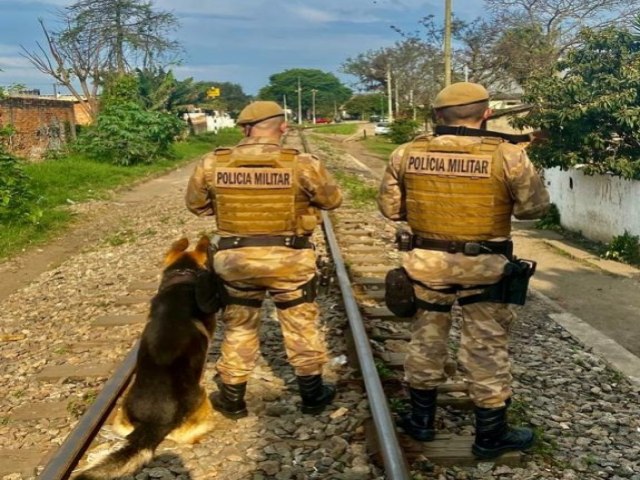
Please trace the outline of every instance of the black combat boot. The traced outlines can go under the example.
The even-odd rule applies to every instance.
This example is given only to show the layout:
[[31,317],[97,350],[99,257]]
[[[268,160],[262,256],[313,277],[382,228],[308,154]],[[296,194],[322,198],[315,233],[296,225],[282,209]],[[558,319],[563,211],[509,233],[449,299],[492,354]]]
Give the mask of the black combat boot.
[[485,408],[475,407],[476,429],[475,443],[472,446],[472,452],[477,458],[484,459],[489,459],[497,457],[509,451],[514,451],[525,450],[531,447],[534,441],[534,434],[530,429],[517,427],[510,427],[507,422],[506,415],[508,406],[510,402],[508,400],[506,406],[499,408]]
[[435,433],[435,422],[437,391],[436,389],[423,390],[421,389],[409,388],[410,395],[411,411],[403,414],[398,420],[397,424],[410,436],[416,440],[421,441],[430,441],[434,439]]
[[237,419],[246,417],[248,413],[244,399],[247,384],[245,383],[231,384],[219,383],[219,392],[214,392],[211,396],[211,401],[213,408],[221,413],[226,417],[233,419]]
[[302,401],[302,405],[301,409],[304,414],[317,414],[323,411],[326,406],[332,402],[336,394],[336,388],[332,385],[325,385],[321,375],[312,375],[308,376],[297,376],[300,394]]

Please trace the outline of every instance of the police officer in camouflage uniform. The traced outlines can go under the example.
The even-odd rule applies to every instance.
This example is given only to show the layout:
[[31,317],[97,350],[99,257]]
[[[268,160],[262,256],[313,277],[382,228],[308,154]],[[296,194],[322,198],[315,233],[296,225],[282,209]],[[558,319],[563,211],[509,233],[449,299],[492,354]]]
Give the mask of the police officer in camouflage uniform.
[[486,301],[485,286],[495,284],[501,280],[512,257],[511,216],[521,219],[534,219],[544,214],[550,205],[548,193],[522,146],[507,141],[500,134],[482,129],[490,114],[488,92],[481,85],[465,82],[449,85],[437,95],[434,104],[438,125],[434,135],[420,137],[397,148],[392,154],[379,190],[378,204],[383,215],[395,221],[407,220],[413,235],[403,266],[413,285],[418,306],[405,365],[405,375],[410,387],[411,411],[400,418],[399,425],[416,440],[427,441],[434,439],[437,389],[446,379],[444,368],[448,355],[447,343],[450,329],[452,304],[458,302],[463,314],[459,360],[468,375],[470,397],[475,404],[476,436],[472,451],[479,458],[493,458],[507,451],[530,448],[535,437],[530,429],[509,427],[505,414],[511,398],[511,378],[508,354],[508,334],[515,315],[509,304]]
[[185,201],[189,210],[198,215],[215,215],[219,239],[213,261],[215,270],[224,282],[226,307],[223,316],[225,331],[217,367],[222,383],[219,392],[213,393],[212,402],[215,409],[232,418],[239,418],[248,414],[244,398],[248,379],[254,367],[259,351],[259,336],[260,308],[267,292],[274,301],[283,334],[286,354],[297,375],[304,413],[319,413],[332,401],[336,393],[334,387],[323,383],[322,368],[327,361],[325,344],[317,324],[319,313],[315,300],[316,258],[310,236],[318,223],[318,209],[330,210],[338,207],[343,199],[333,178],[316,157],[281,146],[281,139],[286,129],[284,111],[276,102],[258,101],[249,104],[240,114],[236,123],[244,129],[245,137],[235,148],[220,148],[200,160],[190,179]]

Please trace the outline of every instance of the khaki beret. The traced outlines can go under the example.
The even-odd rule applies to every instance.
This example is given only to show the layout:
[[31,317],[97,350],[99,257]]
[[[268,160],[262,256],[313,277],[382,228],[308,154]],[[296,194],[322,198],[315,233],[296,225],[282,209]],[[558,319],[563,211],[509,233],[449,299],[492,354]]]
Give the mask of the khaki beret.
[[271,118],[279,116],[284,116],[285,114],[284,110],[275,102],[271,101],[255,101],[246,106],[240,113],[236,122],[239,125],[253,124]]
[[436,109],[448,107],[466,105],[489,100],[489,92],[481,85],[469,82],[458,82],[450,85],[441,90],[436,97],[433,106]]

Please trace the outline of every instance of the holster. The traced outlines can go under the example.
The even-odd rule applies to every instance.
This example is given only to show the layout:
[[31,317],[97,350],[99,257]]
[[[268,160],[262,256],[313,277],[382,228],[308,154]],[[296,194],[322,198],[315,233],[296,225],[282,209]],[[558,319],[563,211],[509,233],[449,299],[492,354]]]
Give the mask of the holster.
[[318,289],[319,279],[318,275],[314,275],[311,280],[301,286],[300,289],[302,292],[302,296],[296,299],[287,301],[279,302],[274,302],[274,303],[278,309],[285,309],[289,308],[305,303],[309,303],[314,302],[316,298],[318,293]]
[[401,267],[390,270],[386,275],[385,280],[385,303],[390,311],[399,317],[406,318],[414,316],[417,311],[416,299],[413,284],[405,269]]
[[460,299],[459,304],[464,305],[474,303],[478,301],[484,301],[520,305],[524,305],[526,301],[526,296],[528,289],[529,281],[535,272],[537,264],[535,261],[514,258],[514,260],[509,262],[505,267],[504,275],[502,279],[495,284],[490,285],[480,294],[467,297]]

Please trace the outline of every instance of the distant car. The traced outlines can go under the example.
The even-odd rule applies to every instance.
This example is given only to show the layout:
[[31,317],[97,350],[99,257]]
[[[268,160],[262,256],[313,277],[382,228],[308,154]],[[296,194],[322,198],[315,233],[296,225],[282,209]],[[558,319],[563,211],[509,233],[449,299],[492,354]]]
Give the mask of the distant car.
[[331,119],[330,118],[320,117],[318,119],[317,117],[315,123],[318,124],[326,124],[331,123]]
[[388,122],[381,122],[376,124],[374,131],[374,135],[388,135],[390,132],[390,127]]

